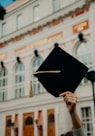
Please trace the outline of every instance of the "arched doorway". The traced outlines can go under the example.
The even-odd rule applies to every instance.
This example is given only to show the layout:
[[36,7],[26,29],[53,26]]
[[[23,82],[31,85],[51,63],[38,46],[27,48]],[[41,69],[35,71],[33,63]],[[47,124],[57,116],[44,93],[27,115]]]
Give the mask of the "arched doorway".
[[47,111],[48,119],[48,136],[56,136],[55,133],[55,113],[54,109],[51,109]]
[[34,136],[34,113],[33,112],[31,113],[27,113],[23,115],[23,136]]

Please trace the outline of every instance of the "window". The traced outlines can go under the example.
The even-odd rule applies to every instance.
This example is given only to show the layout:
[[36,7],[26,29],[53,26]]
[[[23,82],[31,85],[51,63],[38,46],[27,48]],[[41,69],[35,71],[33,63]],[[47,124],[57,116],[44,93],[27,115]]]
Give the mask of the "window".
[[36,21],[40,19],[40,14],[39,5],[38,5],[34,7],[33,8],[33,20]]
[[54,123],[55,120],[54,115],[55,114],[50,114],[48,117],[48,122],[50,123]]
[[92,120],[91,107],[84,107],[86,108],[81,108],[82,119],[84,123],[84,128],[85,126],[86,132],[87,134],[85,135],[89,136],[93,136],[93,129]]
[[[40,83],[37,79],[37,77],[36,79],[33,75],[32,79],[33,85],[33,94],[37,94],[45,92],[44,89]],[[41,57],[36,57],[33,63],[33,72],[32,70],[33,74],[41,64],[43,60],[42,59]]]
[[24,24],[23,20],[23,16],[24,15],[21,14],[17,15],[17,29],[19,29],[23,27],[23,22]]
[[[93,65],[92,52],[92,48],[90,42],[91,41],[87,41],[85,42],[81,42],[83,43],[78,42],[74,45],[76,46],[75,49],[75,54],[77,55],[75,55],[77,59],[85,65],[90,69],[92,69]],[[82,84],[84,84],[88,82],[89,81],[85,78],[84,78],[81,83]]]
[[33,118],[31,117],[27,117],[26,121],[25,122],[26,125],[33,125]]
[[60,0],[53,0],[53,10],[54,12],[60,9]]
[[2,25],[2,36],[5,36],[7,33],[7,23],[5,21]]
[[1,67],[0,76],[0,101],[8,100],[7,99],[7,91],[8,77],[8,73],[6,68],[4,66],[2,69]]
[[7,121],[6,126],[9,127],[11,127],[11,122],[12,124],[11,119],[10,119],[8,120]]
[[92,55],[90,42],[86,42],[88,43],[82,43],[77,50],[77,58],[83,63],[90,68],[92,67]]
[[18,64],[16,68],[16,73],[15,77],[16,81],[16,85],[15,96],[16,98],[20,98],[24,96],[24,85],[25,77],[24,72],[25,74],[25,68],[23,63],[21,62],[19,63]]

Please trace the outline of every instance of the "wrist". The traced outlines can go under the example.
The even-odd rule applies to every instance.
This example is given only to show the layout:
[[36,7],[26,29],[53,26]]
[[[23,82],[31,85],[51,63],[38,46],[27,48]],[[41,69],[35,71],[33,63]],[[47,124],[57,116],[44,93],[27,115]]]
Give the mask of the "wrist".
[[77,111],[75,106],[70,112],[71,117],[72,116],[77,114]]

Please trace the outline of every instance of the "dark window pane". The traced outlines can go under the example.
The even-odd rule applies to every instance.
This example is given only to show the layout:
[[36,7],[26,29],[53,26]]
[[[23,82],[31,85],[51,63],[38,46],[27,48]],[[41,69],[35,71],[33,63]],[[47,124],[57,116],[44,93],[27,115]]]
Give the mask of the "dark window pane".
[[55,122],[54,121],[54,115],[52,114],[50,114],[48,118],[48,122],[51,123]]
[[25,122],[26,125],[32,125],[33,123],[33,121],[32,117],[28,117]]
[[11,119],[7,120],[7,127],[10,127],[11,125]]

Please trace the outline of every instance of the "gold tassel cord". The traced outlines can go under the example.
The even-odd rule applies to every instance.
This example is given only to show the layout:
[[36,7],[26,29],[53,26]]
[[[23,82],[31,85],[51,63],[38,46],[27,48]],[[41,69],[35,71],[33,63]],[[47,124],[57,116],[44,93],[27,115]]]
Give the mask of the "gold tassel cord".
[[62,71],[60,70],[52,70],[48,71],[39,71],[34,73],[34,75],[44,73],[60,73]]
[[32,82],[30,82],[30,88],[29,93],[29,97],[33,97],[33,91],[32,86]]

